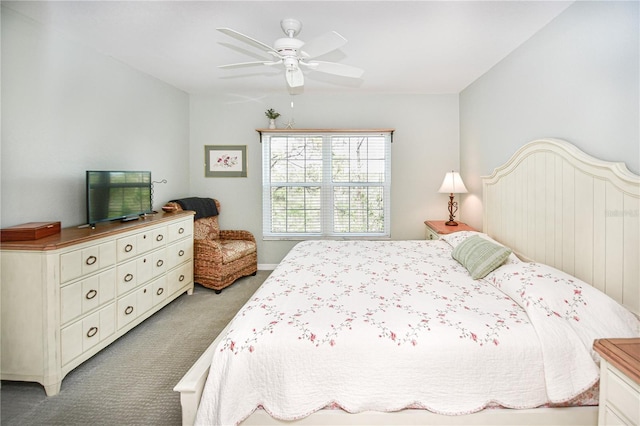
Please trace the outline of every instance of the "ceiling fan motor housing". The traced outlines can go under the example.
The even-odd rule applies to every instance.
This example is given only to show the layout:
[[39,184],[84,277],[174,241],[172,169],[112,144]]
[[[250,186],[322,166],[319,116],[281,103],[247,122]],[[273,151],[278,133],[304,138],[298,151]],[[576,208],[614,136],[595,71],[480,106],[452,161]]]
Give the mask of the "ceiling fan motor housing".
[[280,55],[285,56],[297,56],[298,51],[304,45],[303,41],[293,38],[281,38],[276,40],[274,44],[274,48]]
[[284,33],[289,37],[294,37],[300,32],[302,25],[300,21],[296,19],[292,18],[286,18],[280,21],[281,27]]

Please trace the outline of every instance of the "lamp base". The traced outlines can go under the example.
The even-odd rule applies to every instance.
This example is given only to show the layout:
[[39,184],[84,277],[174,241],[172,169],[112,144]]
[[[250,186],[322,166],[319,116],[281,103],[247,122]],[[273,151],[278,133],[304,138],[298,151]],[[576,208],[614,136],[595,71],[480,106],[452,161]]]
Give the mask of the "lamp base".
[[450,226],[458,226],[458,223],[455,221],[451,220],[446,222],[445,221],[445,225]]

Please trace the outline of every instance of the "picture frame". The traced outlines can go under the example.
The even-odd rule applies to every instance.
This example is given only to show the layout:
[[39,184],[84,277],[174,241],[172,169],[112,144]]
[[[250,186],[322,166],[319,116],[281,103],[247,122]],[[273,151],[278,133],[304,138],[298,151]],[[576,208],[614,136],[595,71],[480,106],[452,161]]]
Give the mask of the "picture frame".
[[205,177],[247,177],[247,157],[246,153],[247,149],[247,145],[205,145]]

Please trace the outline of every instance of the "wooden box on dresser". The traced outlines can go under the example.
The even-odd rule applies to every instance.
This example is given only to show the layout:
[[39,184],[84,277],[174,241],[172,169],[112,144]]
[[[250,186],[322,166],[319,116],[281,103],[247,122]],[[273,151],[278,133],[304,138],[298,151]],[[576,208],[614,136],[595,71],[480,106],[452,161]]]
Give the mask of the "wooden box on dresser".
[[186,291],[190,295],[193,291],[193,211],[172,213],[161,213],[135,221],[99,223],[95,228],[65,228],[58,234],[37,240],[5,242],[1,243],[1,340],[0,367],[2,379],[40,382],[49,396],[59,393],[62,380],[69,372]]

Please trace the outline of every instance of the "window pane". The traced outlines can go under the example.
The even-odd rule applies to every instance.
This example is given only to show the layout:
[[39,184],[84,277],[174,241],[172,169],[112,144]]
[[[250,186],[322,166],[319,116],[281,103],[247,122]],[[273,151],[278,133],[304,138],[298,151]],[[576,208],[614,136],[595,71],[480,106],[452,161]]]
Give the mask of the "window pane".
[[368,169],[367,182],[384,182],[385,176],[385,160],[368,160]]
[[310,137],[312,138],[307,138],[306,143],[306,158],[311,160],[313,159],[318,160],[322,160],[323,153],[322,150],[322,137]]
[[305,174],[306,178],[305,182],[310,182],[317,183],[322,182],[323,177],[323,173],[322,168],[323,164],[322,160],[308,160],[306,163],[306,169]]
[[332,178],[333,182],[349,182],[349,160],[334,160],[332,163]]
[[306,226],[306,232],[318,233],[321,232],[321,212],[318,208],[318,210],[306,210],[306,218],[305,222]]
[[349,213],[348,209],[344,209],[334,208],[334,233],[345,233],[349,232]]
[[370,210],[368,213],[368,228],[369,232],[382,232],[384,229],[384,214],[382,210]]
[[366,182],[367,172],[367,165],[366,161],[360,160],[351,160],[350,165],[350,175],[349,182]]
[[366,212],[361,210],[352,210],[350,216],[350,232],[367,232],[366,216]]
[[287,163],[288,172],[287,177],[287,182],[304,182],[305,174],[305,164],[303,160],[298,161],[294,160],[289,160]]
[[321,225],[321,192],[319,187],[280,187],[271,189],[271,231],[276,233],[293,232],[319,232]]
[[334,232],[339,233],[351,232],[362,233],[382,232],[384,229],[384,199],[383,201],[384,188],[380,187],[336,187],[334,190]]
[[384,187],[368,187],[368,210],[382,210],[384,202],[383,198],[384,194]]

